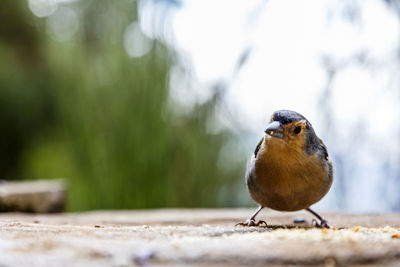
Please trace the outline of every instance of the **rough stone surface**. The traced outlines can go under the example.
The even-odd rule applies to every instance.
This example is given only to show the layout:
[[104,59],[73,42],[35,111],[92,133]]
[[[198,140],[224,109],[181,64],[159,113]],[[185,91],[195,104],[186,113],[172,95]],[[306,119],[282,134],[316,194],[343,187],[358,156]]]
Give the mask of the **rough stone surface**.
[[[270,211],[263,211],[258,218],[269,222],[269,227],[234,227],[235,223],[245,220],[254,210],[248,209],[210,209],[188,210],[170,209],[147,211],[105,211],[44,215],[13,213],[0,213],[0,266],[122,266],[193,265],[197,266],[244,265],[254,266],[267,264],[276,265],[353,265],[400,266],[400,214],[370,215],[357,215],[333,213],[322,213],[331,223],[333,229],[319,229],[311,226],[312,216],[305,212],[281,213]],[[292,224],[294,219],[304,218],[306,223],[299,225]]]
[[3,212],[17,211],[26,212],[42,213],[61,212],[64,210],[65,202],[65,193],[66,191],[63,179],[57,180],[48,180],[26,181],[11,182],[3,181],[0,184],[0,211]]

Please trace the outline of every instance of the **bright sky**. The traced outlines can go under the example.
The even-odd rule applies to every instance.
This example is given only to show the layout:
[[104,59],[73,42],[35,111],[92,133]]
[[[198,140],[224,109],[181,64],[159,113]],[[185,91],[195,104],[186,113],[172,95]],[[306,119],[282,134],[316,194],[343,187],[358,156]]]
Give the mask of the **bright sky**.
[[[255,121],[264,125],[266,119],[272,111],[282,108],[290,108],[308,115],[314,124],[318,123],[317,103],[327,78],[321,62],[323,56],[328,56],[338,63],[346,60],[361,51],[368,51],[368,57],[380,63],[390,64],[396,54],[399,28],[396,15],[379,0],[368,0],[363,2],[359,26],[342,19],[339,1],[319,1],[271,0],[262,8],[261,1],[223,1],[203,0],[203,1],[186,1],[183,9],[176,14],[173,25],[178,48],[190,55],[197,78],[204,85],[222,78],[230,79],[235,63],[244,49],[251,45],[254,49],[253,53],[235,81],[230,91],[230,97],[236,107],[241,108],[246,118],[250,118],[250,126],[260,130]],[[335,82],[333,96],[335,105],[339,105],[337,116],[341,118],[353,113],[354,120],[370,108],[388,81],[387,68],[370,72],[357,66],[351,66],[339,74]],[[257,8],[262,10],[256,19],[250,16],[256,14]],[[355,101],[362,96],[364,101]],[[332,19],[328,20],[329,12]]]

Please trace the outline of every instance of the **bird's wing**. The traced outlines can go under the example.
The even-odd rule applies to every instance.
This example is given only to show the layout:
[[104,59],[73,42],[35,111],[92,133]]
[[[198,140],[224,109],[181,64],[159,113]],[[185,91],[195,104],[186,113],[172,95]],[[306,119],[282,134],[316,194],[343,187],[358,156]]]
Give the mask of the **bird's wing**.
[[261,145],[264,139],[264,138],[263,136],[256,147],[255,151],[254,152],[254,157],[257,157],[257,155],[261,147]]
[[329,180],[333,181],[333,165],[329,158],[329,155],[327,151],[327,148],[321,139],[319,139],[320,141],[321,149],[322,155],[321,155],[326,161],[328,169],[328,172]]
[[322,156],[323,156],[325,160],[329,160],[329,155],[327,151],[327,148],[321,139],[319,139],[322,151]]
[[245,176],[246,181],[247,185],[253,176],[255,175],[254,168],[257,155],[261,147],[262,143],[264,139],[263,137],[259,142],[255,149],[254,153],[250,159],[247,165]]

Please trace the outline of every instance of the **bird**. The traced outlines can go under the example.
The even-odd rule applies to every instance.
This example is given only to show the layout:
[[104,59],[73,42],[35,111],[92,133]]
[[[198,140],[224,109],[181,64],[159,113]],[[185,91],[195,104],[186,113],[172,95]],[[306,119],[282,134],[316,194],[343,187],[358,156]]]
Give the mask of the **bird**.
[[323,198],[329,191],[333,182],[333,166],[326,147],[322,140],[317,136],[310,122],[302,114],[289,110],[278,110],[273,113],[262,137],[248,163],[245,178],[248,190],[252,198],[259,206],[255,213],[247,220],[236,225],[245,226],[259,226],[267,223],[263,221],[256,222],[255,217],[264,207],[283,212],[306,210],[318,218],[320,222],[313,220],[318,228],[331,228],[326,220],[309,207]]

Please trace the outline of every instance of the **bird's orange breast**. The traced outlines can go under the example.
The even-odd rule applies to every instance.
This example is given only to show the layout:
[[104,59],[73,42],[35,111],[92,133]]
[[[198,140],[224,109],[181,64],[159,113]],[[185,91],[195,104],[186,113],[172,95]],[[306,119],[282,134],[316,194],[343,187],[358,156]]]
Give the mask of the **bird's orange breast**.
[[315,154],[311,155],[306,154],[301,144],[293,144],[289,145],[283,140],[266,136],[262,146],[255,160],[252,181],[248,181],[249,190],[254,200],[263,206],[282,211],[294,211],[307,208],[318,201],[328,192],[332,182],[332,177],[328,174],[329,170],[329,165]]

